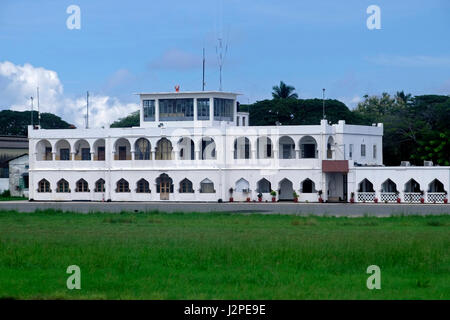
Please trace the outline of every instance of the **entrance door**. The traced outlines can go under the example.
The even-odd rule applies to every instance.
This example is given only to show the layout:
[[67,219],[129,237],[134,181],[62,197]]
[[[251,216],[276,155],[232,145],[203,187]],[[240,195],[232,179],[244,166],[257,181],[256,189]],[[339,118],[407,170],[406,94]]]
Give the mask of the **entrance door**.
[[124,146],[119,146],[119,160],[126,160],[126,147]]
[[160,200],[169,200],[170,190],[170,183],[168,180],[162,179],[160,181]]

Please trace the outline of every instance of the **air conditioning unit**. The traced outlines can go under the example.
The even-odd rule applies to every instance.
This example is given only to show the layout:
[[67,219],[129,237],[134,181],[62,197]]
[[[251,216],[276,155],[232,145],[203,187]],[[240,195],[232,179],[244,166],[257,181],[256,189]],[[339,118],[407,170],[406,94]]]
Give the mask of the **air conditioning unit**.
[[433,161],[424,161],[424,166],[432,167],[433,165]]
[[399,166],[407,167],[411,166],[410,162],[408,161],[401,161],[401,165]]

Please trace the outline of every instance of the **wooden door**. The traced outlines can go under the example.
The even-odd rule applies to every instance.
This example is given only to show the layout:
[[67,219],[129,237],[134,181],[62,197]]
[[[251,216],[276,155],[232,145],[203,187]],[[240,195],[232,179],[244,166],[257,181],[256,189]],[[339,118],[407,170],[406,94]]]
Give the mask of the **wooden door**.
[[160,200],[169,200],[170,190],[170,182],[166,180],[162,179],[161,178],[160,185]]

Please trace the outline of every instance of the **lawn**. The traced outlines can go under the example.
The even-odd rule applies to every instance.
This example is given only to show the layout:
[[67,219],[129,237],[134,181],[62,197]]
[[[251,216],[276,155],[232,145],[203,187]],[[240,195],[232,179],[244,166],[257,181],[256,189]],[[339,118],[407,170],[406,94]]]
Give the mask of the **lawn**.
[[[37,299],[357,299],[450,299],[450,216],[401,216],[384,218],[368,217],[357,218],[305,217],[282,215],[254,215],[206,213],[133,213],[111,214],[105,213],[81,214],[46,211],[32,213],[0,212],[0,298]],[[68,290],[66,285],[68,265],[78,265],[81,269],[81,290]],[[378,265],[381,269],[381,290],[368,290],[366,285],[368,265]]]

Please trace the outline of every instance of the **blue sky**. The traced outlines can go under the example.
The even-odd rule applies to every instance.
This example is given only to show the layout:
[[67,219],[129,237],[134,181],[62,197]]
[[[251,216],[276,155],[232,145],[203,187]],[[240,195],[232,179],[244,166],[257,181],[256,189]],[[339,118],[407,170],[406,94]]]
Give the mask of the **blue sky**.
[[[175,84],[179,84],[182,90],[201,90],[201,48],[206,47],[207,68],[206,73],[207,90],[217,90],[219,86],[216,52],[217,39],[221,36],[228,45],[223,74],[223,90],[243,93],[240,99],[243,104],[271,97],[271,87],[281,80],[294,86],[301,98],[321,97],[323,87],[327,89],[327,97],[339,99],[352,108],[366,94],[371,95],[402,90],[414,94],[450,94],[450,0],[406,0],[286,1],[217,0],[201,1],[138,1],[50,0],[33,1],[1,0],[0,5],[0,65],[0,108],[25,109],[29,103],[26,97],[34,94],[36,85],[40,86],[43,109],[54,112],[77,124],[83,123],[79,115],[86,90],[91,92],[98,123],[108,122],[133,110],[138,100],[132,93],[143,91],[172,91]],[[81,8],[81,30],[70,30],[66,27],[67,7],[74,4]],[[366,8],[373,3],[381,8],[381,30],[368,30]]]

